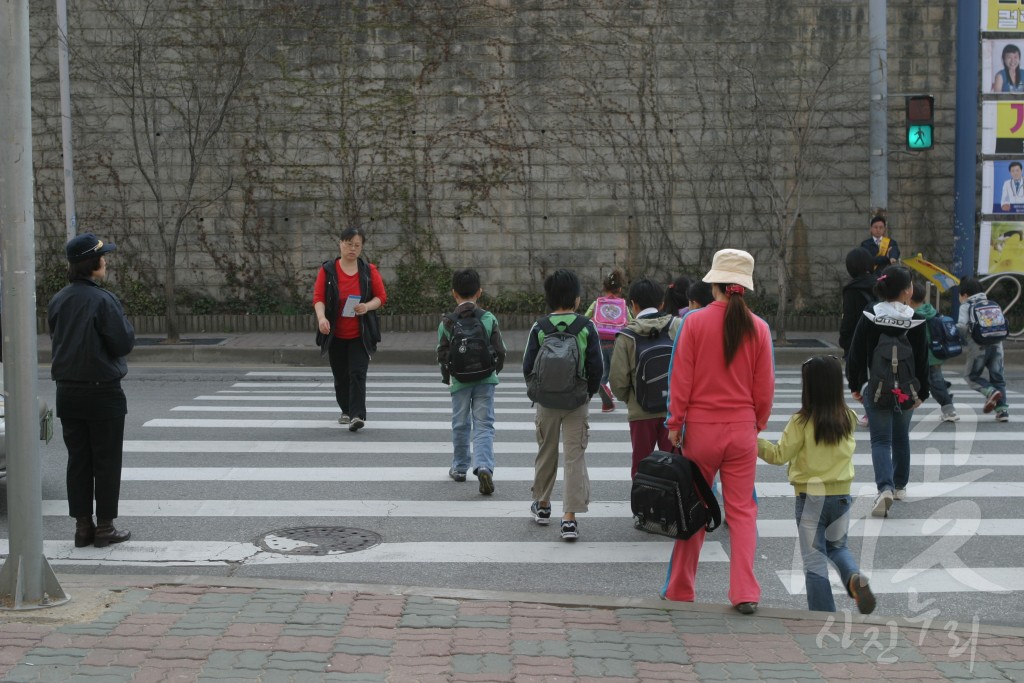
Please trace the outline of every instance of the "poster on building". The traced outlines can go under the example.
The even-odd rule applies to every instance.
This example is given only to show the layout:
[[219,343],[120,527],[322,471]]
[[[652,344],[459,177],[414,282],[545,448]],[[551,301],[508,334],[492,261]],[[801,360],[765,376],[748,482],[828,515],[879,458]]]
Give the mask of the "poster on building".
[[1021,49],[1024,44],[1024,39],[983,39],[982,44],[982,92],[995,94],[1006,93],[1024,93],[1024,78],[1022,78]]
[[1009,272],[1024,273],[1024,222],[998,221],[983,221],[980,227],[978,273],[983,274],[1005,273]]
[[1024,0],[981,0],[981,31],[1024,31]]
[[1024,101],[984,101],[982,105],[982,154],[1001,154],[1024,155]]
[[996,214],[1024,214],[1024,157],[1017,159],[990,161],[984,161],[982,169],[983,182],[982,187],[982,212]]

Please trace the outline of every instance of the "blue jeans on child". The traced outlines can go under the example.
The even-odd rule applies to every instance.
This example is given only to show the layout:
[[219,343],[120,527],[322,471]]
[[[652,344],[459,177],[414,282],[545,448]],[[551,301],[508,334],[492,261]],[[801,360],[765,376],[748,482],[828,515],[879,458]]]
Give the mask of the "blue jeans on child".
[[[1004,358],[1003,345],[1001,343],[980,348],[980,352],[966,359],[965,373],[968,384],[971,388],[987,396],[995,389],[1002,393],[1002,397],[999,401],[999,407],[1008,406],[1004,373]],[[988,379],[983,378],[982,373],[988,369]]]
[[795,513],[798,529],[798,535],[804,568],[808,610],[835,612],[836,608],[829,579],[828,566],[829,560],[835,565],[841,577],[844,588],[848,593],[851,576],[859,571],[856,561],[847,546],[847,538],[852,498],[849,494],[819,496],[801,493],[796,497]]
[[[452,428],[454,453],[452,468],[458,472],[465,472],[469,469],[472,459],[475,458],[474,474],[481,468],[494,472],[494,458],[493,449],[495,413],[494,404],[495,384],[479,383],[462,388],[452,393]],[[470,447],[471,437],[473,446],[471,455]]]
[[873,402],[865,400],[864,405],[868,420],[870,434],[871,452],[876,484],[878,491],[906,488],[910,472],[910,455],[909,428],[914,410],[904,410],[897,412],[893,409],[878,408]]
[[948,387],[942,370],[942,365],[929,365],[929,389],[931,395],[940,406],[946,406],[953,404],[953,397]]

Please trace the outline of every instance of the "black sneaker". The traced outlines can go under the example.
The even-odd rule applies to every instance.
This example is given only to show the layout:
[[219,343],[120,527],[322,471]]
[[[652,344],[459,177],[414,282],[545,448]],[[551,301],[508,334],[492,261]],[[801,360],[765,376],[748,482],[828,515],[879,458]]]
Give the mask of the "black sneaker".
[[449,471],[449,477],[457,482],[466,482],[466,473],[457,471],[453,467]]
[[484,495],[489,495],[493,493],[495,489],[493,482],[491,471],[484,469],[479,469],[477,475],[479,482],[479,492]]
[[533,515],[535,522],[540,525],[547,525],[550,523],[551,509],[550,505],[542,507],[540,506],[538,501],[534,501],[531,506],[531,512]]
[[578,526],[576,520],[568,520],[562,519],[560,527],[561,539],[569,541],[575,541],[579,536]]
[[849,584],[850,593],[854,599],[861,614],[869,614],[874,611],[876,604],[876,599],[869,585],[868,580],[859,573],[855,573],[851,577]]
[[758,603],[754,602],[742,602],[735,605],[735,609],[741,614],[748,615],[752,615],[757,611]]

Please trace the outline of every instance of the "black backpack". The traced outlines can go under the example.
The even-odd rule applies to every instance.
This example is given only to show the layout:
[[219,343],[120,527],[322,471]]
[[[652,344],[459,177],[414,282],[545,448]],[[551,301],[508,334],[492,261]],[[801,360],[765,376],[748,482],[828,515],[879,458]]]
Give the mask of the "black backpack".
[[634,391],[638,403],[645,412],[657,413],[666,412],[668,402],[669,370],[673,349],[673,342],[669,335],[669,329],[673,321],[672,316],[663,327],[643,336],[628,328],[620,332],[633,338],[635,343],[635,372],[633,380]]
[[482,320],[485,311],[477,306],[471,316],[463,317],[451,312],[445,316],[451,336],[449,343],[447,364],[450,375],[460,382],[468,383],[485,379],[491,375],[496,367],[496,356]]
[[587,324],[588,319],[577,315],[574,321],[563,331],[558,329],[547,316],[539,319],[536,324],[544,336],[534,362],[532,373],[527,378],[527,395],[534,402],[551,409],[573,410],[588,402],[587,380],[583,377],[581,358],[577,337]]
[[899,410],[911,408],[918,399],[920,384],[915,373],[913,351],[905,332],[899,335],[881,334],[872,354],[869,370],[867,398],[878,408]]
[[634,526],[650,533],[687,540],[703,527],[709,532],[715,530],[721,523],[721,510],[709,486],[697,465],[680,454],[656,450],[639,462],[631,491],[631,507],[634,517]]

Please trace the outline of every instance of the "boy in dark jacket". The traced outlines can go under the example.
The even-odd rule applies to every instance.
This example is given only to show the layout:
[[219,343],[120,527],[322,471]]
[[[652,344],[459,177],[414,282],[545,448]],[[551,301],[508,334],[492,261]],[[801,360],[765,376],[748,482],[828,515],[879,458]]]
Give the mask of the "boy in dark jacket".
[[842,317],[839,332],[839,344],[843,351],[844,361],[847,357],[854,330],[865,309],[878,301],[873,291],[877,277],[872,273],[873,258],[870,252],[861,246],[850,251],[846,256],[846,268],[852,279],[842,288]]

